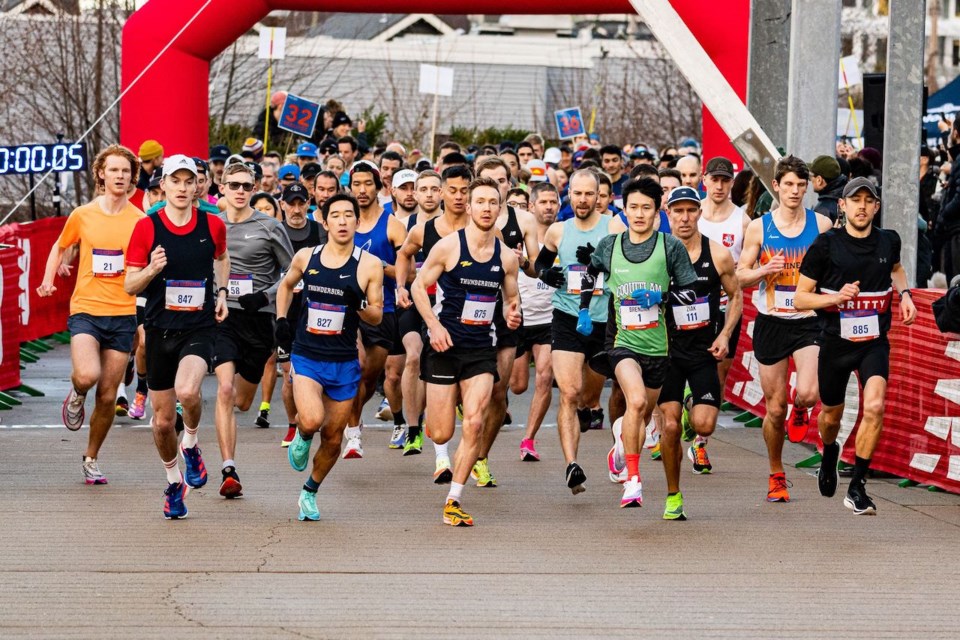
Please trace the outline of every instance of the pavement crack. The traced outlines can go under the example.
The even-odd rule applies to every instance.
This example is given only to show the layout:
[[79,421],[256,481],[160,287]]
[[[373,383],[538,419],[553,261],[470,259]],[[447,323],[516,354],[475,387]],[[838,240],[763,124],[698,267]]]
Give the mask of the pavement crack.
[[185,621],[191,624],[203,628],[207,626],[198,620],[193,619],[187,614],[182,605],[175,600],[174,596],[174,592],[192,582],[199,576],[209,576],[209,573],[198,574],[189,574],[171,586],[165,593],[162,599],[163,602],[172,609],[174,613]]
[[283,525],[278,525],[271,527],[265,543],[257,548],[257,552],[260,562],[256,570],[259,573],[266,565],[269,560],[275,556],[270,550],[269,547],[279,544],[281,542],[279,530]]

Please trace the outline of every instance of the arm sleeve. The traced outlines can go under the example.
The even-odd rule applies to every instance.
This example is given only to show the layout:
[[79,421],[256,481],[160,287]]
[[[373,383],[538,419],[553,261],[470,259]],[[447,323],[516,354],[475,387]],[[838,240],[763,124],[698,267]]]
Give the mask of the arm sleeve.
[[829,247],[827,238],[827,234],[822,234],[814,241],[808,249],[803,259],[799,270],[800,274],[817,282],[822,282],[824,271],[829,261]]
[[226,227],[224,223],[218,216],[208,213],[208,224],[215,247],[215,257],[219,258],[227,251],[226,234]]
[[146,267],[149,263],[149,255],[154,239],[154,231],[152,221],[148,218],[142,218],[136,223],[129,242],[125,259],[126,264],[133,267],[142,268]]
[[541,248],[534,265],[535,269],[538,273],[542,270],[551,268],[554,264],[557,254],[556,252],[550,251],[545,248]]

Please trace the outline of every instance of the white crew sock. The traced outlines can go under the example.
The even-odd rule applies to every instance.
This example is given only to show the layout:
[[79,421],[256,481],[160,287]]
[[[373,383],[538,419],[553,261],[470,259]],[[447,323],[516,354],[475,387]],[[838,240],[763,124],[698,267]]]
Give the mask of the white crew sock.
[[121,381],[118,387],[117,396],[117,400],[121,399],[121,398],[125,399],[127,398],[125,385]]
[[226,469],[228,467],[235,467],[235,461],[232,459],[228,459],[223,461],[222,469]]
[[198,427],[191,428],[184,422],[184,432],[181,441],[182,448],[189,449],[198,445]]
[[456,482],[451,482],[449,492],[447,498],[449,500],[460,501],[464,485]]
[[179,483],[183,480],[179,469],[177,457],[170,461],[162,461],[165,468],[166,476],[168,483],[174,484]]
[[360,438],[361,432],[361,428],[358,426],[354,427],[347,427],[344,432],[344,434],[347,439],[354,438]]
[[445,457],[449,458],[448,449],[448,443],[438,444],[434,442],[435,454],[437,458],[441,457]]

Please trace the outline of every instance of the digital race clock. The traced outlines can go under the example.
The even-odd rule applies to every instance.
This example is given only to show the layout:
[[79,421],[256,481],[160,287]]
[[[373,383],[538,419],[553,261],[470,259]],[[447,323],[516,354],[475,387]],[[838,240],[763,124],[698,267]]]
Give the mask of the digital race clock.
[[0,175],[13,174],[25,174],[44,173],[51,170],[56,171],[80,171],[88,168],[88,159],[86,145],[82,143],[59,143],[55,144],[34,144],[0,147]]

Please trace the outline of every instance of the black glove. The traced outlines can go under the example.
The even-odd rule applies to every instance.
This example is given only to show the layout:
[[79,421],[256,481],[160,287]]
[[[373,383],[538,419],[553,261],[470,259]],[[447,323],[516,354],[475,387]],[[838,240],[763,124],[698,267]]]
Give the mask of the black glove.
[[593,254],[595,252],[595,248],[590,242],[585,246],[579,246],[576,250],[576,258],[579,263],[583,265],[589,265]]
[[362,308],[362,299],[355,290],[349,287],[345,287],[343,295],[346,306],[352,311],[356,311]]
[[269,304],[269,300],[265,292],[257,292],[256,293],[246,294],[239,297],[238,302],[243,309],[248,312],[254,312],[259,310]]
[[555,266],[554,267],[543,269],[539,272],[538,277],[539,279],[552,288],[560,288],[564,286],[566,278],[561,267]]
[[287,354],[291,353],[293,339],[292,330],[288,319],[284,317],[276,319],[275,332],[275,340],[280,351]]

